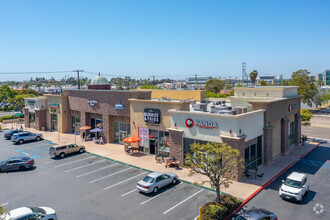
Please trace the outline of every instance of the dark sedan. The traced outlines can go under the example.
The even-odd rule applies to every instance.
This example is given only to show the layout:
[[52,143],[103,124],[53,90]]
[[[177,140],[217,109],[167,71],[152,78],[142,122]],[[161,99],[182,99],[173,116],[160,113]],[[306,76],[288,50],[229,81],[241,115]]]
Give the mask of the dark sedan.
[[5,139],[11,139],[12,135],[16,134],[17,133],[22,132],[22,130],[21,130],[15,129],[17,130],[11,130],[5,133],[4,136]]
[[3,171],[20,170],[24,170],[33,167],[34,163],[34,161],[32,158],[20,156],[19,157],[15,157],[9,158],[5,160],[0,162],[0,172]]

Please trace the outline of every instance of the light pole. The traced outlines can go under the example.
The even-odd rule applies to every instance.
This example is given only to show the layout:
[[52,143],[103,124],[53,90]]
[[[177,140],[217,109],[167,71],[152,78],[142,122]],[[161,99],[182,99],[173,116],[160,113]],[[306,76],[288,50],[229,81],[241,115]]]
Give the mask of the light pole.
[[58,144],[60,144],[60,128],[58,128]]

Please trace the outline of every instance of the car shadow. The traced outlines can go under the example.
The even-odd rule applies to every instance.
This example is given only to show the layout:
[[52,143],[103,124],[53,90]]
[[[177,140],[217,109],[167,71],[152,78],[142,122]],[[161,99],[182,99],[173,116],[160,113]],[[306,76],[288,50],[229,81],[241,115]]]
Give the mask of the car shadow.
[[30,172],[35,170],[38,168],[35,166],[31,166],[33,167],[23,170],[17,170],[5,171],[1,171],[0,173],[6,173],[7,174],[11,173],[26,172]]
[[162,193],[170,190],[174,188],[176,188],[176,186],[178,186],[181,182],[179,180],[175,183],[177,184],[171,184],[163,188],[159,189],[157,193],[146,193],[139,191],[139,193],[146,196],[151,198],[157,196]]
[[76,153],[64,155],[66,156],[64,158],[58,157],[53,157],[55,156],[50,157],[50,159],[55,160],[63,160],[63,159],[75,157],[75,156],[84,154],[87,152],[81,153],[78,152]]
[[303,198],[302,202],[293,201],[289,200],[285,200],[284,198],[285,201],[299,205],[305,205],[312,201],[316,195],[316,192],[311,190],[309,190],[308,193],[305,194]]
[[23,145],[27,143],[37,142],[41,142],[45,140],[43,139],[39,140],[41,141],[34,140],[24,141],[24,143],[22,144],[17,143],[19,142],[12,142],[14,146],[15,145]]

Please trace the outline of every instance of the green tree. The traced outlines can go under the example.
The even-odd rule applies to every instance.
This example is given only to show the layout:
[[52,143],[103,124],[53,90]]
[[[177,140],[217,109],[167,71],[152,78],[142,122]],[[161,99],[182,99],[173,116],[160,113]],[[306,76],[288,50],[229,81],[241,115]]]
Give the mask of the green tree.
[[243,87],[243,84],[242,83],[238,83],[237,82],[236,87]]
[[254,70],[249,74],[252,84],[256,85],[255,84],[255,82],[258,75],[258,71],[257,70]]
[[161,89],[163,88],[153,85],[149,85],[145,84],[147,85],[143,85],[138,88],[142,89]]
[[233,149],[225,144],[217,143],[209,143],[201,145],[197,143],[193,143],[190,148],[191,152],[186,154],[186,161],[185,166],[190,169],[190,175],[198,173],[206,176],[210,179],[201,183],[202,185],[207,182],[208,182],[212,185],[210,186],[216,190],[217,197],[217,201],[220,205],[220,186],[223,185],[226,189],[232,183],[231,179],[236,177],[239,167],[243,167],[241,158],[239,150]]
[[5,84],[6,85],[2,85],[0,88],[0,101],[2,102],[10,98],[14,97],[14,93],[12,89],[10,89],[9,85]]
[[280,84],[280,86],[288,86],[289,85],[289,81],[285,79],[283,79]]
[[231,84],[227,83],[226,82],[224,89],[227,90],[232,89],[233,86]]
[[17,95],[14,97],[10,99],[9,100],[10,103],[13,103],[16,108],[18,108],[22,113],[23,111],[24,106],[25,108],[25,103],[24,98],[35,97],[37,96],[33,94],[20,94],[22,95]]
[[309,70],[298,70],[298,71],[292,73],[291,79],[289,79],[289,83],[287,83],[291,86],[298,86],[298,95],[302,95],[302,102],[309,105],[310,106],[312,106],[313,100],[317,92],[317,89],[315,85],[311,80],[309,76],[310,72],[307,71]]
[[214,78],[215,79],[210,79],[205,83],[205,87],[206,91],[212,92],[216,94],[217,94],[222,90],[224,89],[225,85],[225,81],[220,79]]
[[266,86],[267,84],[265,80],[263,78],[260,82],[260,86]]
[[1,217],[3,215],[9,212],[5,209],[5,208],[0,205],[0,216],[0,220],[4,220],[8,218]]
[[310,121],[313,116],[313,115],[309,110],[305,109],[301,109],[300,111],[301,117],[302,115],[301,122],[302,126],[309,126],[311,125]]

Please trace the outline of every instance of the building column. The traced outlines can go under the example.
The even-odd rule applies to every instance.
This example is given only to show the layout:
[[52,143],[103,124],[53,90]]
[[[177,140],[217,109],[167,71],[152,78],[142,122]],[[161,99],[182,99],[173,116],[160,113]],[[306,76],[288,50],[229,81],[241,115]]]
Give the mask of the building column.
[[46,129],[46,111],[48,110],[35,110],[35,129],[38,130],[42,130],[42,127],[45,127]]
[[301,141],[301,116],[298,112],[298,114],[295,114],[295,123],[294,121],[295,127],[295,144],[296,146],[300,145]]
[[238,181],[244,180],[245,176],[244,160],[245,156],[245,140],[246,136],[240,137],[234,137],[224,136],[220,136],[222,140],[223,143],[227,144],[227,146],[231,146],[234,149],[238,149],[240,153],[240,155],[243,161],[243,167],[240,166],[237,168],[236,175],[233,180]]
[[30,128],[29,112],[29,109],[28,108],[24,108],[23,110],[24,114],[24,124],[26,128]]
[[110,119],[109,115],[102,115],[102,117],[103,131],[104,143],[110,143]]
[[170,143],[170,155],[171,157],[175,157],[178,161],[179,160],[181,166],[185,165],[184,164],[184,155],[183,136],[183,131],[181,130],[172,129],[168,129],[169,133]]
[[288,126],[289,120],[287,119],[282,119],[281,122],[281,155],[283,156],[287,155],[289,147],[288,145],[289,137],[289,133],[288,135],[289,130]]
[[264,150],[263,155],[264,163],[266,166],[270,166],[272,162],[273,154],[272,156],[273,148],[272,144],[273,142],[273,126],[268,126],[263,128],[263,152]]

